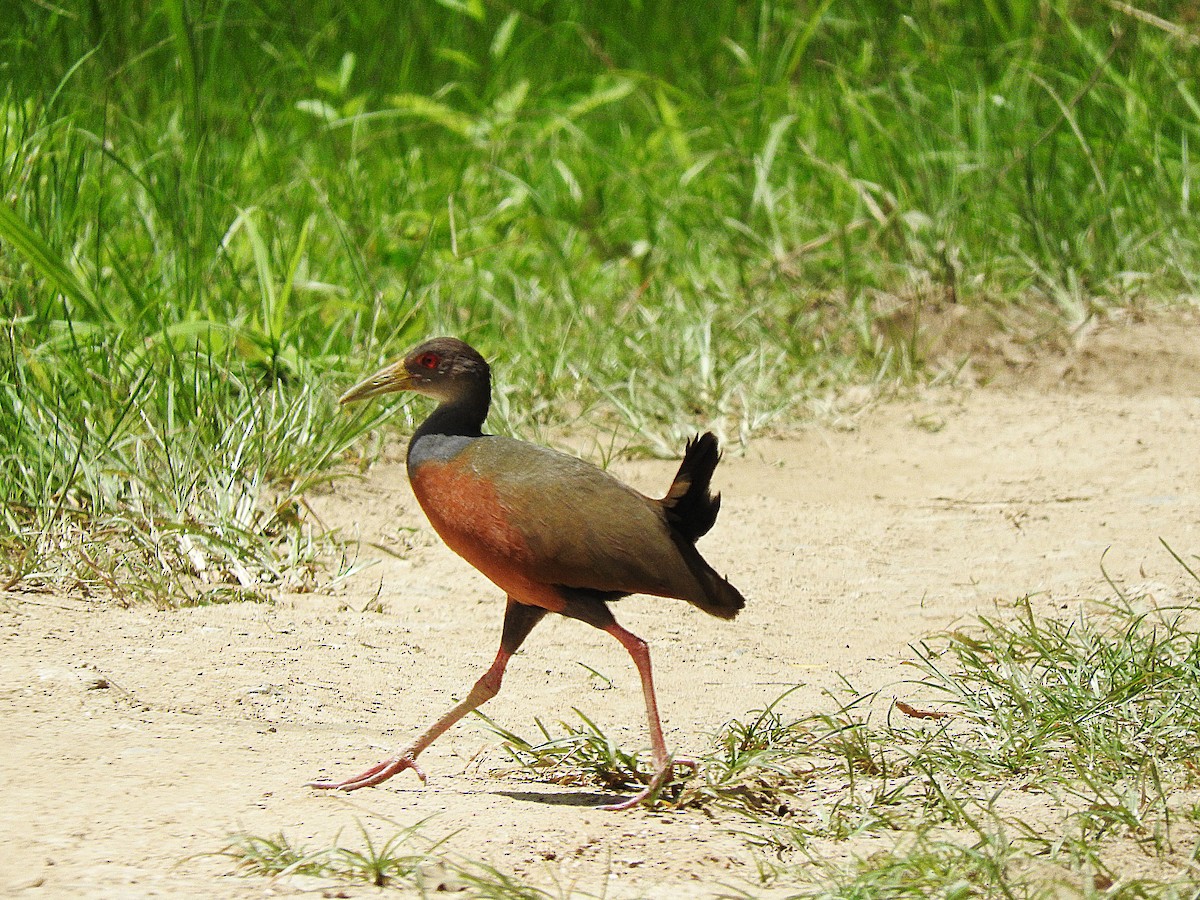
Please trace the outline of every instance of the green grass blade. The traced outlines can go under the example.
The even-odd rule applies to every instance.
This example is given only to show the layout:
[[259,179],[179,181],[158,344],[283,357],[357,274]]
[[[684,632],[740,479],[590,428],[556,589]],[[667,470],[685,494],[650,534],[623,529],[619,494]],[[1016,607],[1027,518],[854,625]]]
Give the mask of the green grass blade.
[[83,307],[85,315],[111,322],[108,310],[101,305],[88,287],[76,278],[59,254],[55,252],[35,229],[28,224],[7,204],[0,202],[0,238],[6,239],[28,263],[60,292]]

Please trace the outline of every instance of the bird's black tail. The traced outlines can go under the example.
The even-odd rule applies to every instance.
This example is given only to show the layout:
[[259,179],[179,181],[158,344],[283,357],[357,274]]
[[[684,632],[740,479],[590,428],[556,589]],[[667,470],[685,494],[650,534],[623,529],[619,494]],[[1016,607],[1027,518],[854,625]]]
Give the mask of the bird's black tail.
[[733,618],[746,602],[740,592],[708,565],[692,545],[713,527],[720,507],[720,495],[710,491],[711,479],[720,457],[717,439],[712,433],[706,433],[688,440],[683,460],[670,488],[661,502],[668,521],[675,533],[680,551],[703,588],[704,598],[692,598],[693,603],[710,614],[727,619]]
[[720,507],[720,496],[711,494],[710,485],[712,476],[720,457],[717,439],[712,433],[706,433],[688,440],[683,460],[670,488],[661,502],[669,522],[677,533],[694,543],[713,527]]

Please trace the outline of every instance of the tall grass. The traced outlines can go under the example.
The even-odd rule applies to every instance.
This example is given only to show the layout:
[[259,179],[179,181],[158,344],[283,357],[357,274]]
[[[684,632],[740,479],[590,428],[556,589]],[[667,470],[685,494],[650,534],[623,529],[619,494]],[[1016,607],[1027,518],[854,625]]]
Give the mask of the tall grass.
[[[374,419],[338,420],[329,398],[353,376],[429,332],[457,332],[500,361],[495,428],[528,433],[581,418],[621,430],[624,442],[666,455],[701,420],[742,441],[845,381],[918,376],[922,362],[913,331],[888,327],[899,308],[918,326],[924,309],[1031,304],[1075,323],[1111,305],[1194,295],[1200,266],[1191,195],[1198,118],[1196,38],[1188,4],[917,2],[642,4],[429,2],[389,5],[146,1],[8,5],[0,38],[0,299],[6,335],[0,385],[0,584],[47,576],[106,586],[169,571],[262,587],[299,538],[271,512],[335,469],[344,450]],[[148,558],[181,542],[206,545],[186,566]],[[111,533],[138,552],[108,563],[100,546]],[[160,599],[190,594],[180,582],[154,577]]]

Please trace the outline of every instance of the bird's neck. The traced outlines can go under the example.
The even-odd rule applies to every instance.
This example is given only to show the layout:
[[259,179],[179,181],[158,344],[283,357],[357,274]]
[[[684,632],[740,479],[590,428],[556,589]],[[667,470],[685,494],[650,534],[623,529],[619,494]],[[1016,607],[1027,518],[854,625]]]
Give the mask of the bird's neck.
[[478,437],[482,435],[482,425],[487,415],[490,403],[490,384],[482,383],[474,386],[470,391],[452,399],[442,401],[414,433],[412,440],[413,445],[422,437],[432,435],[471,437]]

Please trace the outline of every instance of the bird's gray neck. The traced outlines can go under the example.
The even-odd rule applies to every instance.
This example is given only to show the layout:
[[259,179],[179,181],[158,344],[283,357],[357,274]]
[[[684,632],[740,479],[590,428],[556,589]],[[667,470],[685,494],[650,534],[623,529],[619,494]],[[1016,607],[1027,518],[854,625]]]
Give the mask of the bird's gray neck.
[[425,421],[417,428],[409,445],[407,459],[409,470],[427,460],[446,460],[462,450],[469,442],[482,436],[482,427],[490,405],[490,382],[485,379],[477,383],[464,386],[457,395],[440,403]]
[[410,472],[427,462],[444,462],[450,460],[480,436],[452,435],[431,433],[421,434],[419,430],[409,443],[407,454],[407,465]]

